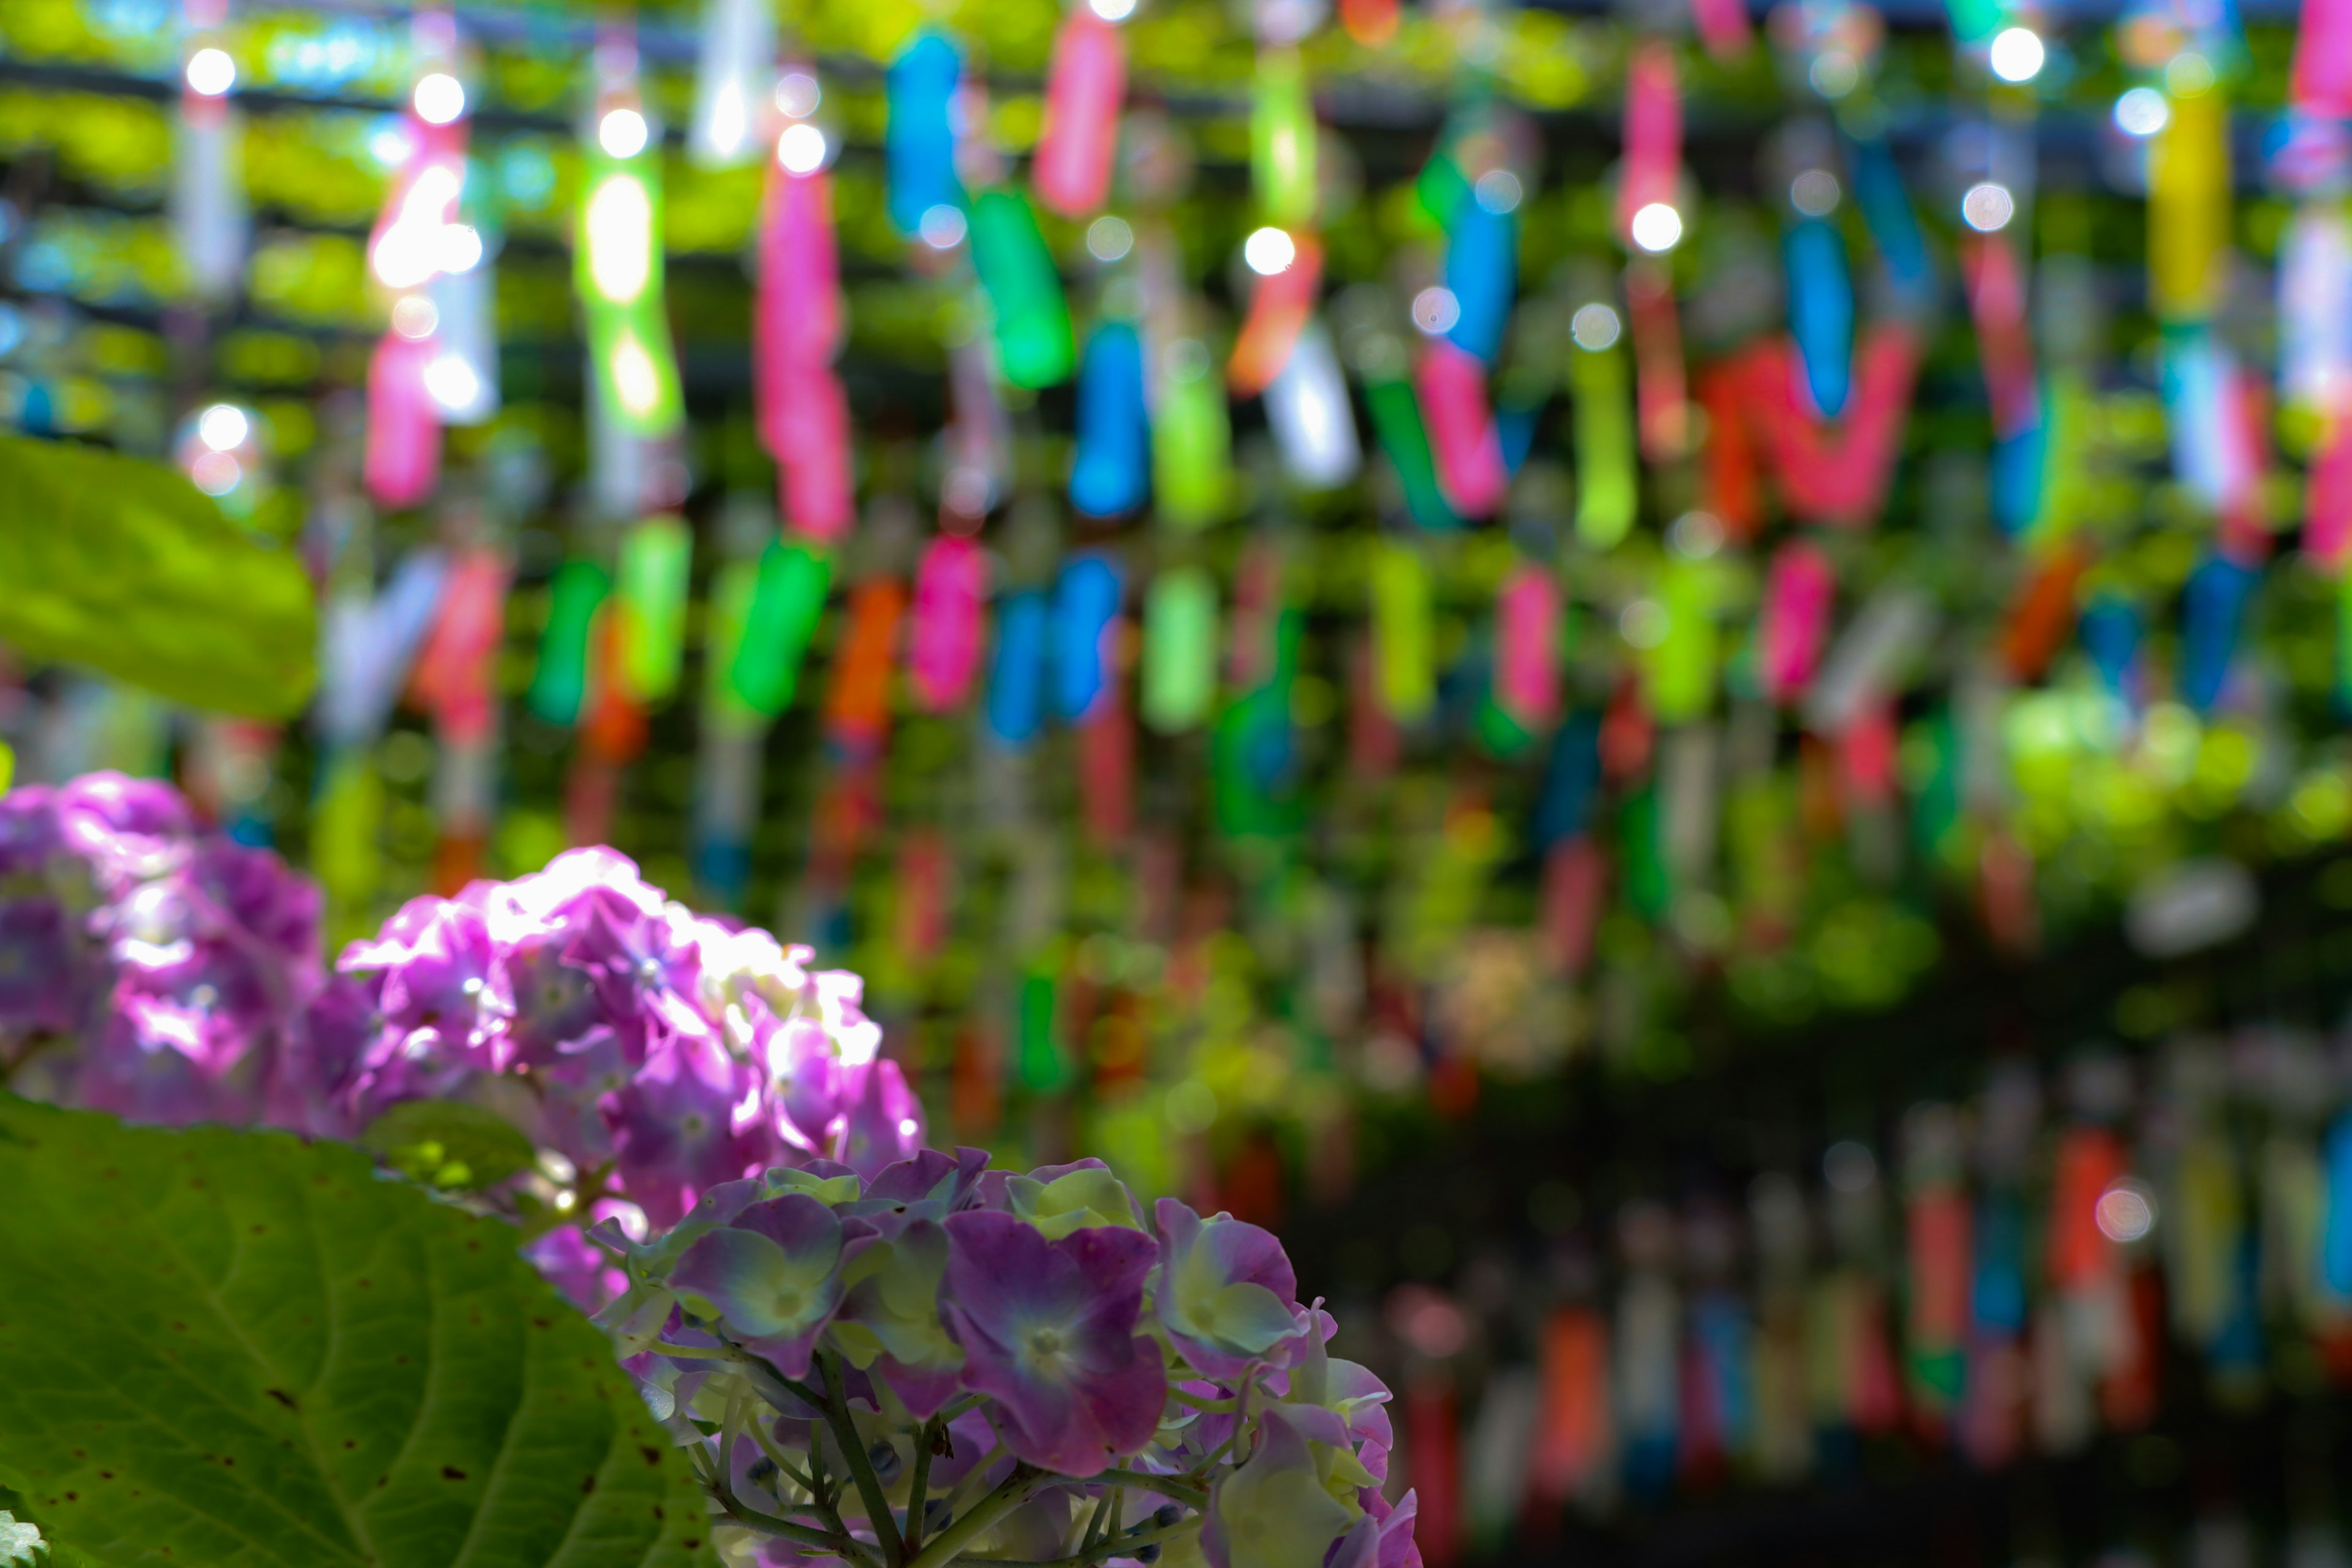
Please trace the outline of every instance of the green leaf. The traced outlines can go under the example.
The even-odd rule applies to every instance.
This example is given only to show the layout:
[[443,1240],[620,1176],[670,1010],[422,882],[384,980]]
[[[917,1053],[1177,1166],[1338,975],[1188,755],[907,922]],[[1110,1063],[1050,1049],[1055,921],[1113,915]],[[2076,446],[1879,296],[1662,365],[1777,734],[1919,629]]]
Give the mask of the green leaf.
[[714,1563],[705,1505],[688,1468],[614,1363],[610,1344],[516,1256],[512,1227],[467,1215],[411,1185],[379,1178],[362,1152],[268,1131],[131,1130],[104,1116],[0,1100],[0,1484],[16,1489],[53,1546],[110,1567],[227,1564],[260,1568],[684,1568]]
[[497,1111],[464,1101],[439,1100],[401,1101],[373,1121],[361,1135],[360,1142],[404,1173],[445,1189],[477,1190],[489,1186],[534,1163],[535,1151],[528,1139]]
[[299,712],[315,683],[316,616],[313,587],[292,550],[268,548],[232,522],[183,475],[164,465],[65,443],[0,437],[0,636],[35,658],[81,662],[173,700],[213,710],[280,719]]

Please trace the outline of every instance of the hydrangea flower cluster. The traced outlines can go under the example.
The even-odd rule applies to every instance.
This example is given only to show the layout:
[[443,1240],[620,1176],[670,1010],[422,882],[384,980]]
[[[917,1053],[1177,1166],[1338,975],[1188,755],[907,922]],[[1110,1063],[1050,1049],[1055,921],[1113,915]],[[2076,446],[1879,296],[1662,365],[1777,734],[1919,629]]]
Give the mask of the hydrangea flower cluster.
[[340,1131],[318,1090],[345,1037],[320,956],[318,890],[272,854],[200,829],[187,800],[169,785],[101,772],[60,786],[25,786],[0,796],[0,1077],[22,1093],[158,1122],[275,1121],[319,1131]]
[[713,1532],[731,1563],[778,1568],[943,1568],[958,1560],[1043,1568],[1119,1562],[1179,1568],[1419,1568],[1412,1492],[1391,1506],[1383,1494],[1391,1440],[1387,1389],[1363,1367],[1329,1356],[1330,1314],[1297,1300],[1293,1267],[1271,1233],[1222,1214],[1205,1219],[1172,1198],[1147,1209],[1098,1160],[1018,1173],[989,1169],[985,1152],[960,1148],[953,1156],[926,1150],[875,1171],[823,1158],[712,1186],[677,1226],[640,1242],[609,1221],[590,1233],[625,1265],[628,1287],[597,1316],[695,1466],[720,1519]]
[[[410,901],[373,938],[347,946],[331,975],[320,962],[318,891],[274,855],[200,829],[188,802],[168,784],[106,773],[0,795],[0,1068],[18,1091],[152,1121],[268,1122],[320,1136],[353,1137],[392,1107],[420,1100],[464,1100],[499,1113],[537,1149],[551,1214],[673,1226],[706,1188],[818,1156],[873,1175],[922,1146],[923,1112],[896,1064],[879,1058],[880,1028],[864,1016],[857,975],[809,970],[810,950],[695,915],[643,881],[631,861],[605,848],[568,851],[537,874]],[[568,1225],[534,1240],[532,1257],[593,1309],[616,1271]]]

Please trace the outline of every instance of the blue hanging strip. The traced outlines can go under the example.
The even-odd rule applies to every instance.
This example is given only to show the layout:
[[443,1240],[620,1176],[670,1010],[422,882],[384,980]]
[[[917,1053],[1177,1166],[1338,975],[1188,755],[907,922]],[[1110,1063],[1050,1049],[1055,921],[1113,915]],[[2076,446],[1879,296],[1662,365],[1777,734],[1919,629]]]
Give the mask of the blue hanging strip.
[[1499,357],[1512,309],[1517,273],[1518,182],[1507,171],[1496,171],[1481,180],[1474,195],[1456,204],[1444,261],[1444,285],[1454,297],[1459,314],[1448,335],[1455,345],[1490,365]]
[[1538,850],[1548,850],[1555,844],[1587,832],[1601,776],[1599,715],[1588,710],[1572,714],[1562,722],[1556,732],[1535,817],[1534,836]]
[[[1990,468],[1990,509],[2003,536],[2013,539],[2026,532],[2040,513],[2045,493],[2048,448],[2047,412],[2008,437],[1995,438]],[[2045,396],[2041,405],[2045,411],[2049,405]]]
[[1856,309],[1843,239],[1830,222],[1815,216],[1797,219],[1783,237],[1790,325],[1804,365],[1813,402],[1825,416],[1835,417],[1843,411],[1850,388]]
[[1111,320],[1098,326],[1087,342],[1080,372],[1076,425],[1076,453],[1069,486],[1071,502],[1080,511],[1097,517],[1114,516],[1140,507],[1147,499],[1150,459],[1150,434],[1146,405],[1142,346],[1133,324]]
[[2183,593],[2182,666],[2179,677],[2181,697],[2200,714],[2209,710],[2221,694],[2238,644],[2247,602],[2259,573],[2217,553],[2208,555],[2190,574]]
[[2352,1300],[2352,1114],[2340,1117],[2327,1136],[2325,1160],[2326,1191],[2320,1263],[2322,1279],[2330,1294]]
[[1978,1209],[1978,1241],[1970,1286],[1971,1318],[1979,1337],[2005,1339],[2022,1333],[2027,1321],[2029,1306],[2024,1272],[2024,1217],[2015,1192],[1998,1189],[1984,1195]]
[[890,219],[902,235],[919,234],[924,215],[937,205],[961,209],[966,199],[956,170],[956,140],[950,109],[960,83],[961,59],[956,47],[942,32],[926,27],[893,61],[887,74],[887,117],[885,139],[888,184],[887,202]]
[[1889,283],[1912,314],[1934,301],[1934,264],[1896,164],[1884,141],[1874,138],[1850,142],[1848,164],[1854,186],[1854,195]]
[[1006,595],[998,606],[985,717],[991,732],[999,740],[1017,748],[1033,741],[1043,721],[1048,612],[1045,593],[1028,588]]
[[2128,699],[2130,679],[2138,650],[2141,630],[2138,616],[2127,601],[2102,595],[2084,609],[2078,622],[2078,637],[2107,691],[2119,698]]
[[1054,594],[1052,639],[1054,695],[1056,712],[1066,721],[1078,721],[1093,709],[1109,677],[1105,666],[1105,634],[1118,614],[1123,587],[1118,569],[1102,555],[1086,552],[1070,560],[1064,567]]

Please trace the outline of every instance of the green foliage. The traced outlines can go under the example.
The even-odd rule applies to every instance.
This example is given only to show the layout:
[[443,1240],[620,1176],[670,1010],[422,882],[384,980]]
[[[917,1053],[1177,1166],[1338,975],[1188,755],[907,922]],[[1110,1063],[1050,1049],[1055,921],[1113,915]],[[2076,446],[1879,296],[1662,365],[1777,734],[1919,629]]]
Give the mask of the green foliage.
[[686,1466],[614,1365],[608,1343],[514,1254],[514,1232],[378,1176],[361,1151],[272,1133],[126,1129],[108,1117],[0,1100],[0,1486],[15,1489],[62,1563],[318,1568],[680,1568],[713,1563],[703,1507]]
[[0,437],[0,636],[34,658],[80,661],[160,695],[203,709],[278,719],[299,713],[315,684],[316,622],[312,585],[292,552],[266,548],[230,521],[180,473],[161,464],[61,443]]
[[467,1102],[441,1100],[401,1101],[371,1123],[359,1142],[402,1173],[445,1189],[477,1190],[490,1186],[532,1163],[535,1154],[530,1143],[511,1123],[493,1110]]

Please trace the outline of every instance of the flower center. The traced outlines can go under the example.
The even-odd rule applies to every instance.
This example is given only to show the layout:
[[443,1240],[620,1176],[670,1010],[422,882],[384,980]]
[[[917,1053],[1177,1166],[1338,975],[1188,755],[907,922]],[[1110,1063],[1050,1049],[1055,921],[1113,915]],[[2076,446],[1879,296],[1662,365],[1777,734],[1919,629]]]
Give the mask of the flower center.
[[774,1313],[780,1321],[796,1321],[804,1310],[804,1292],[798,1288],[787,1287],[776,1290],[773,1301]]
[[1046,1327],[1034,1330],[1030,1336],[1030,1347],[1034,1354],[1043,1358],[1056,1355],[1063,1350],[1063,1338],[1060,1331],[1056,1328]]

